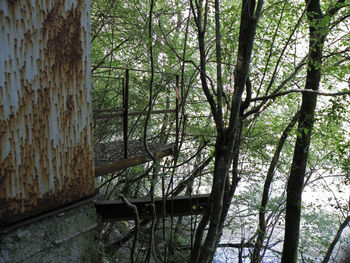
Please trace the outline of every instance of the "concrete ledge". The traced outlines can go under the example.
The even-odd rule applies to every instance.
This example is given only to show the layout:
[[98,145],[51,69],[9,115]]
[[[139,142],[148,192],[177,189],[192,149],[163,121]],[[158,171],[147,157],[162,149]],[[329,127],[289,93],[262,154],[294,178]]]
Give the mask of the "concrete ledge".
[[22,262],[30,263],[51,262],[100,262],[101,254],[97,243],[98,234],[96,230],[98,223],[97,215],[94,205],[90,202],[77,207],[72,208],[63,212],[32,223],[32,224],[22,226],[0,235],[0,263],[5,263],[9,262],[13,263]]

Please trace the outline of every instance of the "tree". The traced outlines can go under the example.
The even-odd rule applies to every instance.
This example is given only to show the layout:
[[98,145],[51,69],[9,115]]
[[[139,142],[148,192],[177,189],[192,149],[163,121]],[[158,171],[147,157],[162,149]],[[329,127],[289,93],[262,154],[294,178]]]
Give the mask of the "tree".
[[[303,93],[302,97],[302,101],[298,123],[298,128],[293,160],[291,167],[290,176],[288,180],[287,193],[286,218],[285,234],[282,258],[282,262],[297,262],[298,245],[301,209],[301,197],[302,193],[310,143],[314,120],[315,111],[317,99],[317,95],[312,93]],[[333,7],[332,5],[324,16],[319,0],[306,0],[307,10],[307,14],[309,22],[309,44],[308,65],[306,78],[305,89],[317,91],[319,88],[321,76],[322,64],[322,53],[324,44],[329,28],[329,21],[344,4],[343,0],[337,1]]]
[[[209,8],[209,1],[205,1],[205,5],[201,2],[195,1],[191,1],[191,8],[197,29],[199,50],[200,50],[200,74],[203,91],[210,105],[211,112],[215,121],[217,132],[217,136],[215,144],[215,159],[212,188],[210,196],[210,208],[206,209],[197,230],[194,246],[190,261],[193,262],[211,262],[217,245],[221,236],[223,225],[236,187],[238,182],[238,165],[239,151],[241,139],[242,121],[242,114],[244,110],[249,104],[249,98],[242,104],[242,95],[246,87],[247,94],[251,93],[251,89],[249,77],[249,69],[257,23],[260,17],[263,5],[263,1],[246,0],[242,2],[241,20],[239,38],[237,61],[235,68],[235,75],[234,90],[231,103],[228,123],[225,127],[223,116],[223,94],[221,64],[221,44],[220,21],[220,6],[219,1],[215,1],[215,22],[217,77],[216,102],[209,89],[206,70],[205,38]],[[202,245],[203,231],[207,224],[209,224],[209,228],[203,244]],[[232,161],[233,165],[232,179],[229,178],[229,172]]]
[[[171,96],[162,96],[162,86],[171,84],[171,74],[180,74],[181,111],[180,116],[180,147],[176,157],[156,165],[157,170],[148,166],[131,169],[100,181],[101,189],[106,189],[106,196],[118,196],[120,188],[128,196],[165,196],[169,193],[195,194],[194,187],[204,182],[210,187],[210,203],[200,220],[194,237],[190,234],[191,253],[190,262],[211,262],[224,230],[230,228],[240,241],[227,246],[239,250],[239,261],[250,255],[252,262],[259,262],[267,255],[282,253],[278,247],[284,238],[276,233],[283,230],[284,205],[287,206],[284,260],[295,260],[297,256],[299,227],[302,191],[328,177],[313,177],[317,170],[346,170],[348,166],[344,158],[347,154],[346,129],[340,120],[346,115],[346,100],[342,101],[340,96],[349,93],[346,89],[325,92],[324,85],[334,83],[334,79],[345,82],[349,49],[341,47],[346,41],[346,35],[339,25],[349,17],[345,0],[334,3],[311,1],[265,1],[243,0],[239,3],[230,1],[183,1],[179,0],[169,1],[158,0],[151,3],[140,1],[121,1],[117,2],[100,0],[93,3],[93,50],[94,108],[116,107],[114,100],[120,98],[109,91],[118,90],[114,77],[120,77],[115,68],[135,67],[143,72],[133,74],[131,95],[138,111],[152,110],[149,105],[171,104]],[[154,118],[146,128],[138,119],[132,129],[135,138],[146,137],[168,139],[172,129],[171,116],[167,115],[162,118]],[[172,223],[163,221],[162,253],[158,253],[154,246],[147,246],[147,258],[161,258],[166,261],[176,254]],[[95,137],[105,141],[107,132],[111,137],[118,125],[112,125],[109,129],[102,123],[95,123]],[[152,225],[144,223],[150,236],[157,237],[157,221]],[[323,101],[324,108],[317,108],[316,99],[320,96],[332,96],[330,101]],[[148,88],[153,92],[147,101],[142,95]],[[284,185],[289,176],[286,205]],[[300,49],[309,37],[309,50]],[[180,229],[182,224],[188,220],[178,220],[175,229]],[[238,211],[234,218],[230,214],[237,207]],[[333,65],[346,65],[341,71]],[[329,152],[323,145],[326,137]],[[239,216],[244,223],[234,222]],[[301,257],[308,254],[303,249]],[[162,78],[157,72],[166,73]],[[167,238],[166,228],[171,232]],[[323,128],[326,123],[329,130]],[[329,34],[334,39],[328,40]],[[162,183],[157,185],[158,178]]]

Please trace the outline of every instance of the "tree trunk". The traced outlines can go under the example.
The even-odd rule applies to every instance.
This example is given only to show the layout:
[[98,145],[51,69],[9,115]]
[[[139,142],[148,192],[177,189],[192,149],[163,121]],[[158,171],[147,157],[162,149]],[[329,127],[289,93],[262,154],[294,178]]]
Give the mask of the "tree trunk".
[[[301,207],[301,202],[304,179],[312,130],[314,122],[314,116],[317,99],[317,95],[310,93],[303,93],[302,98],[302,102],[298,124],[297,138],[294,153],[290,174],[287,187],[287,196],[284,243],[281,263],[293,263],[297,262],[298,248],[300,227]],[[323,15],[321,9],[319,0],[307,0],[307,13],[309,21],[309,57],[305,89],[318,90],[321,76],[322,52],[326,32],[321,25]]]
[[[232,181],[231,186],[228,176],[234,155],[236,160],[233,169],[236,172],[238,162],[241,128],[241,124],[240,112],[242,96],[247,80],[249,72],[249,68],[255,35],[256,26],[262,10],[263,0],[259,0],[257,5],[255,0],[242,0],[242,6],[241,21],[239,43],[238,55],[235,73],[235,85],[228,128],[223,128],[222,113],[221,86],[221,76],[218,76],[219,84],[217,101],[220,105],[214,106],[206,81],[205,68],[205,62],[204,33],[202,29],[200,21],[196,22],[198,29],[198,36],[201,64],[201,79],[204,92],[210,104],[217,127],[218,134],[215,146],[215,160],[213,184],[210,199],[211,207],[205,211],[196,233],[194,247],[191,257],[190,262],[196,262],[207,263],[211,262],[221,235],[223,225],[238,180],[235,175]],[[219,28],[218,17],[216,17],[217,37],[216,42],[218,61],[220,63],[220,42],[218,38],[220,37]],[[209,228],[203,244],[201,245],[203,237],[204,229],[209,223]],[[215,1],[216,16],[220,16],[218,8],[219,1]],[[218,75],[221,74],[220,66],[218,66]],[[198,13],[197,18],[201,18]]]
[[252,263],[257,263],[261,261],[260,255],[260,251],[262,247],[266,234],[266,218],[265,220],[267,203],[268,203],[270,187],[275,173],[275,169],[279,159],[281,151],[288,136],[290,132],[293,128],[297,122],[299,115],[298,111],[282,133],[273,157],[270,164],[265,181],[262,199],[259,211],[259,223],[258,236],[255,243],[253,253],[252,259]]

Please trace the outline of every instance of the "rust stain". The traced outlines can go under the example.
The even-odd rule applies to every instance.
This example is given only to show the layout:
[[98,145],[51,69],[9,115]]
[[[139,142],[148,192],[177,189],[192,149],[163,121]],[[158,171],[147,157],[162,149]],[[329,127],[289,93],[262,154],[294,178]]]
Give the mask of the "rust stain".
[[81,37],[81,8],[82,2],[80,0],[77,8],[72,8],[64,18],[63,14],[65,13],[64,8],[65,3],[62,1],[56,3],[52,10],[48,14],[43,24],[42,30],[44,35],[47,33],[48,37],[46,53],[47,58],[51,59],[53,69],[64,69],[66,74],[70,74],[70,70],[76,69],[75,65],[81,63],[82,55],[83,53]]
[[[57,0],[36,1],[32,7],[31,1],[22,0],[7,0],[7,13],[0,9],[0,24],[7,21],[16,21],[13,26],[7,22],[3,28],[9,31],[0,36],[7,37],[9,46],[13,43],[13,56],[9,50],[8,59],[4,62],[5,69],[0,77],[4,79],[4,86],[0,85],[0,95],[8,101],[10,105],[0,105],[0,225],[7,224],[51,209],[91,195],[95,192],[93,171],[91,117],[89,116],[90,106],[87,100],[87,83],[86,73],[88,69],[86,53],[86,35],[81,22],[82,14],[86,15],[85,1]],[[11,93],[12,86],[20,86],[15,95]],[[42,24],[34,25],[34,15]],[[65,9],[68,2],[72,4],[69,10]],[[22,34],[17,34],[18,28],[22,29]],[[84,126],[78,123],[84,118]],[[9,32],[16,31],[14,38]]]
[[19,3],[21,1],[19,0],[7,0],[8,4],[10,5],[14,5]]

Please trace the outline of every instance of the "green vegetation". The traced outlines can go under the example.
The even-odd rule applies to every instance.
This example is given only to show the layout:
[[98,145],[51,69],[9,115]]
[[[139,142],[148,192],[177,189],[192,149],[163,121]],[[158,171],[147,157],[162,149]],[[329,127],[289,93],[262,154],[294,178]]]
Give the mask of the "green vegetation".
[[[159,197],[182,195],[210,194],[211,206],[206,207],[203,216],[166,217],[140,221],[136,232],[133,220],[126,224],[106,224],[102,232],[102,240],[108,260],[113,263],[116,258],[137,262],[212,262],[215,254],[217,262],[332,262],[343,253],[349,230],[350,136],[350,107],[350,1],[296,0],[283,1],[261,0],[223,1],[173,0],[125,1],[91,0],[91,20],[93,105],[94,113],[107,108],[122,112],[126,69],[130,69],[129,90],[129,112],[143,112],[143,115],[129,116],[128,134],[130,141],[139,140],[145,143],[155,142],[163,144],[176,143],[178,147],[173,156],[113,173],[97,178],[97,183],[105,199],[113,199],[123,195],[128,198]],[[94,143],[123,140],[122,118],[94,120]],[[153,111],[176,109],[176,97],[179,98],[177,126],[175,113],[148,114]],[[133,245],[135,250],[133,256],[129,255]]]

